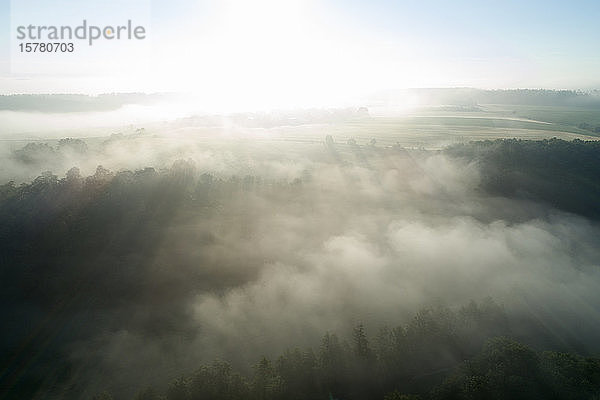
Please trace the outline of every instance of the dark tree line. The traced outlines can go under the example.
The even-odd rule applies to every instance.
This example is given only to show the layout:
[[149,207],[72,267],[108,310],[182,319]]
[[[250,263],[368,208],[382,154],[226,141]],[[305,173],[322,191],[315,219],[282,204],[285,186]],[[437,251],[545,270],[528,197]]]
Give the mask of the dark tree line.
[[[273,360],[263,357],[252,368],[252,373],[244,375],[234,371],[228,362],[218,361],[202,366],[194,373],[175,379],[163,390],[148,387],[137,394],[136,400],[235,400],[370,399],[392,400],[443,399],[595,399],[600,392],[600,359],[583,357],[573,354],[548,351],[540,352],[505,336],[509,334],[502,309],[489,299],[480,304],[472,302],[457,312],[441,307],[425,309],[418,313],[408,325],[394,328],[383,328],[372,339],[368,338],[363,325],[355,326],[349,342],[331,333],[324,334],[319,348],[302,350],[297,348],[288,350]],[[112,398],[106,392],[103,397]]]
[[[292,181],[270,181],[254,175],[223,177],[197,170],[192,162],[178,161],[171,168],[113,172],[99,166],[93,175],[85,177],[75,167],[61,178],[47,171],[31,182],[19,185],[11,182],[0,186],[0,312],[7,329],[0,331],[0,394],[8,398],[29,398],[46,389],[50,393],[72,378],[66,345],[93,336],[99,330],[114,331],[124,328],[150,336],[195,334],[197,327],[189,325],[186,307],[197,292],[217,292],[241,285],[255,277],[266,260],[262,254],[244,253],[242,257],[229,247],[248,238],[262,216],[301,200],[303,186],[311,175]],[[518,398],[517,393],[526,393],[528,398],[589,398],[598,391],[598,361],[569,354],[537,352],[510,340],[496,340],[482,348],[488,339],[513,333],[500,307],[490,302],[468,305],[456,313],[440,307],[419,312],[409,325],[385,329],[370,338],[359,325],[348,340],[328,333],[317,350],[290,350],[274,360],[261,359],[251,374],[238,374],[226,363],[220,362],[202,367],[198,372],[174,382],[168,389],[158,388],[143,392],[143,397],[164,396],[168,399],[327,399],[399,399],[412,394],[427,398]],[[512,140],[478,142],[450,147],[444,153],[480,163],[482,174],[482,191],[494,195],[529,199],[598,220],[600,213],[600,142],[564,141],[554,139],[540,142]],[[17,155],[25,157],[51,153],[54,149],[41,146]],[[59,142],[59,147],[86,152],[82,141]],[[190,238],[177,230],[192,220],[198,222]],[[77,397],[76,383],[72,383],[72,397]],[[151,309],[152,313],[139,313],[139,309]]]
[[[260,254],[243,255],[243,269],[236,251],[225,252],[222,248],[240,242],[245,233],[239,231],[255,225],[251,193],[260,192],[265,197],[290,200],[297,193],[300,182],[268,182],[253,176],[220,178],[208,173],[200,173],[190,161],[178,161],[170,169],[158,170],[149,167],[141,170],[113,172],[99,166],[93,175],[85,177],[74,167],[62,179],[48,170],[31,182],[17,185],[13,181],[0,186],[0,314],[9,328],[0,333],[0,393],[11,398],[28,398],[41,390],[49,391],[70,378],[67,345],[105,331],[115,331],[128,327],[131,331],[155,337],[184,332],[193,336],[197,328],[189,324],[186,314],[190,299],[199,292],[221,290],[244,283],[257,274],[264,261]],[[192,238],[184,235],[177,230],[191,219],[201,221]],[[138,316],[140,306],[153,312]]]
[[499,104],[516,105],[559,106],[597,108],[600,104],[600,98],[597,91],[588,91],[588,92],[568,90],[528,89],[503,89],[489,90],[469,88],[422,88],[418,89],[409,89],[408,93],[415,95],[425,104],[456,105]]
[[473,142],[455,145],[446,149],[445,153],[455,157],[460,157],[480,164],[483,179],[482,184],[483,190],[491,194],[514,198],[518,197],[543,202],[559,209],[595,219],[600,219],[600,141],[583,141],[579,140],[567,141],[555,139],[536,141],[514,139]]
[[147,104],[174,97],[164,94],[122,93],[116,94],[102,94],[97,96],[93,96],[78,94],[28,94],[0,95],[0,110],[30,111],[45,112],[73,112],[102,111],[115,110],[126,104]]

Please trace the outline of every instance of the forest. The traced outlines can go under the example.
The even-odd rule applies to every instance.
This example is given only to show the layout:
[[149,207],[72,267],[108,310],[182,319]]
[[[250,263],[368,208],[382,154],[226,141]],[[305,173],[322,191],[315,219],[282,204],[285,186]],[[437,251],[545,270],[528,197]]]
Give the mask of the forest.
[[[454,145],[440,150],[410,150],[400,146],[340,145],[330,139],[299,165],[282,155],[281,164],[271,160],[267,167],[286,174],[262,173],[250,157],[246,176],[201,167],[192,159],[181,159],[168,166],[113,171],[100,165],[87,177],[75,166],[61,178],[48,170],[29,182],[9,182],[0,186],[0,275],[2,314],[0,388],[3,398],[190,399],[569,399],[596,398],[600,390],[598,294],[600,159],[599,142],[551,140],[495,140]],[[90,151],[84,140],[65,139],[55,144],[28,144],[12,152],[12,162],[23,166]]]
[[[0,3],[0,80],[0,400],[600,400],[600,0],[545,1],[235,0],[7,0]],[[39,42],[46,32],[57,40],[58,26],[66,41]]]
[[[325,333],[317,349],[289,349],[272,361],[264,357],[254,364],[250,375],[244,376],[234,371],[229,363],[218,360],[200,367],[194,373],[172,380],[163,394],[150,387],[140,391],[135,398],[143,399],[357,399],[409,400],[424,399],[570,399],[595,398],[600,390],[600,359],[553,351],[537,352],[530,347],[507,337],[510,332],[503,309],[488,298],[480,304],[472,302],[455,312],[441,307],[424,309],[417,313],[407,325],[391,328],[384,327],[369,341],[362,324],[353,328],[350,341],[340,339],[336,334]],[[104,393],[95,398],[110,398],[110,394]]]

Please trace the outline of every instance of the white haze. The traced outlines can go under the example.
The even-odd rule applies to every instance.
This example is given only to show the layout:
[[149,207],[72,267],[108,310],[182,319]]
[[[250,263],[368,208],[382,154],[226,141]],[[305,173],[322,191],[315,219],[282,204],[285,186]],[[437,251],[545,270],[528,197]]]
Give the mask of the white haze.
[[[180,330],[153,339],[143,331],[125,328],[99,334],[91,351],[89,342],[73,349],[72,359],[94,367],[91,375],[108,374],[115,385],[139,380],[139,370],[145,370],[144,377],[173,376],[196,367],[200,361],[224,358],[242,366],[255,361],[261,354],[274,355],[291,345],[315,345],[325,331],[347,332],[355,323],[364,322],[372,328],[404,322],[420,307],[439,303],[453,308],[490,296],[505,307],[512,317],[540,320],[558,340],[574,340],[590,351],[599,351],[595,337],[600,333],[599,248],[600,228],[585,219],[530,202],[494,197],[478,191],[479,167],[440,155],[417,153],[369,157],[369,165],[360,165],[361,154],[344,151],[332,155],[321,142],[302,158],[289,154],[275,160],[264,160],[267,151],[259,146],[250,153],[230,148],[186,155],[202,170],[224,178],[244,171],[276,181],[305,180],[295,197],[282,199],[255,192],[232,200],[234,213],[217,218],[180,214],[168,228],[155,257],[156,268],[168,268],[149,280],[158,279],[164,272],[185,279],[186,274],[205,269],[202,260],[210,259],[217,263],[207,271],[207,288],[200,288],[181,303],[183,313],[175,324],[195,333],[187,336]],[[223,275],[238,282],[212,291],[209,283]],[[216,235],[216,242],[198,247],[208,233]]]
[[[169,315],[169,329],[150,336],[142,322],[161,310],[141,309],[126,303],[105,313],[125,322],[109,329],[100,329],[90,338],[70,345],[67,352],[77,371],[76,379],[87,379],[89,395],[107,388],[122,393],[134,392],[131,382],[147,385],[157,380],[165,381],[215,358],[224,358],[244,367],[262,354],[275,355],[290,345],[315,345],[325,331],[343,332],[360,321],[373,328],[405,322],[422,306],[437,304],[455,307],[490,296],[505,307],[511,317],[538,320],[559,340],[579,342],[585,350],[598,351],[600,285],[600,227],[586,219],[528,201],[495,197],[480,190],[480,166],[448,157],[440,152],[407,151],[368,145],[326,145],[327,126],[316,126],[318,139],[304,143],[269,140],[269,130],[247,130],[237,127],[197,130],[192,139],[182,127],[153,138],[152,128],[146,134],[88,140],[89,154],[65,153],[58,163],[48,158],[26,166],[12,158],[12,149],[4,147],[1,179],[31,180],[43,170],[51,169],[61,177],[71,166],[78,166],[84,175],[91,175],[99,164],[112,170],[169,167],[177,158],[191,161],[199,173],[211,173],[217,178],[252,175],[268,182],[302,182],[294,196],[265,192],[246,192],[231,200],[226,214],[174,214],[155,250],[154,258],[141,278],[150,284],[166,282],[167,290],[153,295],[160,307],[172,307],[179,312]],[[75,126],[91,115],[76,115],[64,119],[64,126]],[[188,290],[188,276],[203,276],[203,283]],[[37,115],[42,119],[30,123],[56,123],[50,115]]]

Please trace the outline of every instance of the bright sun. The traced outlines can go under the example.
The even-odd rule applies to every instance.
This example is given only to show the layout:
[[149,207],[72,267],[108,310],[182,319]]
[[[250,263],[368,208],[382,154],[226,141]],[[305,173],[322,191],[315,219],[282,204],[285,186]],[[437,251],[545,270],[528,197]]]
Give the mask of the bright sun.
[[[201,27],[194,33],[197,38],[193,47],[188,46],[180,48],[171,45],[170,57],[163,57],[156,61],[158,68],[168,72],[163,78],[185,90],[194,92],[210,103],[203,106],[224,111],[247,109],[284,108],[293,107],[338,105],[343,98],[346,102],[353,100],[348,89],[356,90],[364,78],[365,60],[374,56],[361,57],[352,39],[348,40],[348,32],[338,32],[326,10],[313,1],[301,0],[225,0],[212,10],[213,16],[209,27]],[[174,69],[178,72],[175,76],[171,73]]]

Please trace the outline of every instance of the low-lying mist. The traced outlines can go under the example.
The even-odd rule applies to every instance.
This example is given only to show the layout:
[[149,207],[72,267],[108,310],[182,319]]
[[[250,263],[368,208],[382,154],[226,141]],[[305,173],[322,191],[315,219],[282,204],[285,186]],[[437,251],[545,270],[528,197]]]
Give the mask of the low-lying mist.
[[[242,371],[263,355],[273,357],[291,346],[316,346],[324,332],[347,332],[361,322],[374,332],[381,327],[406,323],[422,307],[442,305],[452,309],[490,297],[505,310],[512,334],[539,349],[557,349],[596,355],[600,348],[600,292],[600,229],[598,225],[598,144],[591,142],[550,140],[537,142],[509,141],[471,143],[435,152],[352,142],[340,146],[330,137],[301,145],[256,141],[250,146],[235,140],[187,142],[139,140],[118,136],[105,141],[68,140],[8,150],[3,162],[3,179],[20,179],[0,187],[0,238],[2,315],[10,329],[3,331],[4,387],[53,388],[58,397],[87,397],[106,389],[125,399],[144,386],[170,380],[216,358],[228,360]],[[63,177],[42,170],[65,170],[74,166]]]

